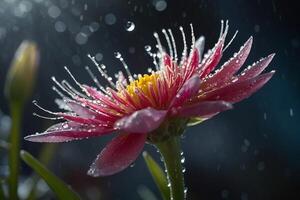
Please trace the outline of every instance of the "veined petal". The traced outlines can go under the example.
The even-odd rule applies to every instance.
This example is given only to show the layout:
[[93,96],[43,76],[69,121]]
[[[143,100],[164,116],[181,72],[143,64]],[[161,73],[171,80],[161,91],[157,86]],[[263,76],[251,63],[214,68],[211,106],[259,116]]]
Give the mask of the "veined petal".
[[179,91],[173,99],[169,107],[170,108],[180,106],[188,99],[192,97],[198,93],[200,85],[201,80],[200,79],[198,75],[194,75],[194,76],[190,78],[190,79],[185,82]]
[[128,134],[121,134],[115,138],[108,144],[106,146],[97,157],[91,166],[87,174],[95,177],[111,175],[121,171],[128,167],[132,163],[133,163],[141,152],[144,146],[146,140],[147,134],[140,134],[130,133]]
[[178,116],[185,117],[204,117],[221,112],[227,110],[231,109],[233,108],[232,104],[224,101],[209,101],[205,102],[206,101],[184,107],[178,110]]
[[231,103],[235,103],[250,96],[259,89],[272,77],[275,72],[276,71],[271,71],[273,72],[266,73],[248,80],[242,81],[237,81],[231,84],[221,88],[214,90],[210,91],[199,97],[199,98],[204,100],[206,101],[221,100],[226,101]]
[[122,130],[126,132],[137,133],[148,133],[158,128],[163,121],[167,113],[167,111],[163,110],[157,110],[149,107],[141,110],[139,110],[128,116],[126,116],[122,118],[115,123],[115,128]]
[[245,69],[238,77],[239,81],[241,81],[252,78],[260,74],[269,64],[272,60],[275,55],[274,53],[266,57],[253,64],[253,65]]
[[47,142],[52,143],[65,142],[74,140],[85,139],[89,137],[93,137],[105,135],[110,133],[114,131],[114,129],[113,128],[101,127],[95,127],[85,126],[72,122],[66,122],[62,123],[56,124],[47,129],[44,133],[34,134],[25,137],[24,139],[29,141],[36,142]]

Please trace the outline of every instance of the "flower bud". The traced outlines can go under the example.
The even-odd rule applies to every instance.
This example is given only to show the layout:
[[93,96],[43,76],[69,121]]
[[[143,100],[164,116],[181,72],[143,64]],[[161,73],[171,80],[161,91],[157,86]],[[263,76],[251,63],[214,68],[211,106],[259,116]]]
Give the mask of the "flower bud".
[[8,100],[15,102],[24,103],[31,96],[35,81],[39,60],[39,52],[37,46],[34,42],[28,41],[23,41],[17,50],[13,59],[9,70],[7,76],[5,84],[5,94]]

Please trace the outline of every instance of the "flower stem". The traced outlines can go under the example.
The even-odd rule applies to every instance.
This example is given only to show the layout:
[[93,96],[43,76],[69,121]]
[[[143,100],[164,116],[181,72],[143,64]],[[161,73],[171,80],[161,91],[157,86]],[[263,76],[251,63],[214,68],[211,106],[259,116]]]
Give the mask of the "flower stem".
[[16,102],[11,102],[10,107],[12,121],[12,125],[10,135],[10,141],[9,162],[10,175],[9,180],[9,195],[10,199],[18,199],[17,192],[20,163],[19,153],[20,151],[20,132],[22,117],[22,109],[23,111],[22,103]]
[[180,136],[174,136],[163,142],[159,143],[156,144],[156,146],[162,155],[165,166],[165,168],[167,172],[169,184],[170,188],[171,200],[184,200],[185,198],[183,169],[181,161],[182,158],[181,155]]

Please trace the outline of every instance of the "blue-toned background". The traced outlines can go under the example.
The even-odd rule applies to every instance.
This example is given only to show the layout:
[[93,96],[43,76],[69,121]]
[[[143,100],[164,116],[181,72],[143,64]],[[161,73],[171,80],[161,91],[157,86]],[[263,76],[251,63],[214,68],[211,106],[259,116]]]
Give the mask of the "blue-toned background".
[[[189,23],[193,23],[196,36],[204,35],[206,39],[206,49],[211,48],[218,38],[221,19],[228,19],[231,27],[229,37],[239,30],[237,37],[225,53],[222,62],[226,61],[247,40],[250,35],[254,36],[254,44],[247,65],[275,51],[276,56],[267,70],[277,70],[276,74],[266,86],[249,99],[235,105],[235,109],[224,113],[196,127],[188,129],[182,141],[185,154],[186,182],[188,189],[188,199],[239,199],[243,200],[296,199],[300,197],[300,133],[299,128],[300,118],[299,75],[300,61],[299,6],[291,2],[280,0],[258,0],[178,1],[154,0],[150,1],[60,0],[1,0],[0,5],[0,84],[2,92],[6,73],[15,50],[23,39],[31,39],[38,43],[41,53],[41,62],[36,90],[33,98],[46,108],[53,110],[59,110],[54,103],[55,93],[51,90],[52,82],[50,77],[54,75],[58,79],[70,79],[63,68],[66,64],[80,82],[93,84],[83,66],[93,66],[86,55],[90,53],[107,66],[108,72],[112,75],[121,68],[121,63],[113,55],[115,51],[120,51],[133,72],[144,74],[153,61],[145,54],[144,45],[155,45],[152,32],[171,27],[180,45],[181,38],[178,28],[181,24],[189,32]],[[105,137],[57,145],[55,158],[51,163],[50,168],[77,191],[86,199],[110,199],[115,200],[132,199],[141,199],[139,192],[148,188],[159,198],[158,192],[141,157],[133,166],[114,176],[95,179],[85,175],[90,164],[111,137]],[[34,117],[31,113],[39,111],[29,102],[26,108],[23,136],[43,130],[53,122]],[[22,141],[23,147],[35,155],[39,154],[40,144]],[[1,113],[0,124],[1,138],[5,137],[5,130],[10,120]],[[1,91],[0,96],[0,109],[8,116],[7,103]],[[1,176],[8,171],[2,154],[0,159],[0,172]],[[158,155],[152,146],[146,146],[148,150],[159,160]],[[30,174],[29,169],[23,166],[24,173]],[[135,25],[128,26],[128,21]]]

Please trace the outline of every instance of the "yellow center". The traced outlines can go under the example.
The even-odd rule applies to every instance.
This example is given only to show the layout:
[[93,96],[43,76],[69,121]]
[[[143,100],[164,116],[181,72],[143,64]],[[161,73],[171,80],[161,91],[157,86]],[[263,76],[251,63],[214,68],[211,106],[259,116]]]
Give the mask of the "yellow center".
[[138,101],[138,96],[136,93],[136,89],[137,89],[142,92],[143,92],[143,94],[152,100],[153,99],[149,88],[149,85],[152,85],[154,92],[157,92],[157,80],[159,77],[159,75],[157,74],[152,74],[150,75],[146,74],[142,76],[140,76],[137,80],[130,82],[130,83],[126,88],[127,91],[134,100],[134,101]]

